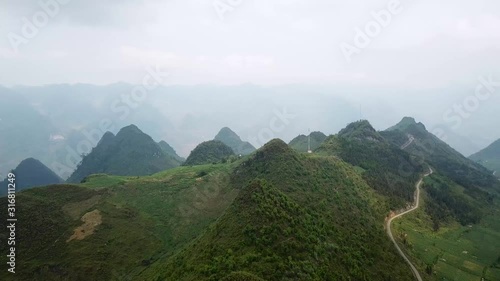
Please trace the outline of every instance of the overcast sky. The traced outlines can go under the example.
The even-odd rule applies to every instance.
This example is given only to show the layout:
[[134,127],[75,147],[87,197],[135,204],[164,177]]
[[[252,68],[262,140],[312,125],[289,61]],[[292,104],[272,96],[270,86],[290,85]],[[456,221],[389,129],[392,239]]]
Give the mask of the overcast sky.
[[[392,0],[308,0],[141,0],[61,0],[55,12],[48,16],[48,23],[43,26],[43,9],[37,0],[0,0],[0,84],[8,86],[17,85],[37,85],[57,83],[79,83],[108,84],[120,81],[138,84],[144,76],[146,67],[157,64],[171,72],[168,84],[232,84],[251,83],[264,85],[298,83],[323,84],[375,84],[390,87],[445,87],[449,85],[473,85],[481,75],[500,73],[500,2],[496,0],[457,1],[453,0],[401,0],[396,13],[391,14],[391,20],[372,37],[369,45],[359,49],[349,63],[339,46],[347,44],[356,47],[354,40],[356,27],[364,30],[374,18],[373,13],[388,9]],[[30,22],[40,26],[33,36],[23,31]],[[214,3],[221,9],[229,9],[216,11]],[[57,0],[41,0],[41,2],[52,2]]]

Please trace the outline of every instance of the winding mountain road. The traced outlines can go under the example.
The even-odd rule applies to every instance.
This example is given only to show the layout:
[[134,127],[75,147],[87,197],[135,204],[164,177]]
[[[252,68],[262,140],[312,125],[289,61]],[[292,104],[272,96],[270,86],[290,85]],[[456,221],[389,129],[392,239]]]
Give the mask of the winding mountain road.
[[418,281],[423,281],[423,280],[415,266],[412,263],[407,256],[406,256],[397,243],[394,238],[391,229],[391,224],[393,220],[404,215],[409,213],[419,208],[420,194],[420,188],[423,182],[424,178],[432,174],[433,172],[432,168],[429,167],[429,172],[420,179],[416,185],[416,193],[415,206],[407,210],[392,217],[387,221],[386,226],[387,233],[389,237],[393,243],[399,253],[403,258],[409,265],[411,269],[413,274]]
[[414,139],[415,140],[414,136],[413,136],[409,134],[406,136],[408,137],[408,141],[400,147],[403,150],[413,143]]

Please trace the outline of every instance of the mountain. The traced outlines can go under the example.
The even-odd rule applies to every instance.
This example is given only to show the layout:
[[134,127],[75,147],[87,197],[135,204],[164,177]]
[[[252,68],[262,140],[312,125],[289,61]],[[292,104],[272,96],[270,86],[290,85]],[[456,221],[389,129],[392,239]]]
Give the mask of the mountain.
[[387,129],[386,131],[396,131],[396,130],[400,131],[404,131],[408,129],[408,127],[412,126],[416,124],[417,124],[415,119],[412,117],[403,117],[403,118],[400,122],[393,126]]
[[[25,222],[16,228],[19,253],[16,257],[24,266],[17,268],[16,275],[21,280],[253,280],[396,280],[414,280],[411,271],[387,238],[383,226],[383,221],[390,209],[387,198],[377,193],[364,179],[362,171],[338,158],[327,155],[298,153],[282,141],[275,139],[241,161],[230,161],[213,165],[185,166],[161,172],[150,176],[126,177],[107,175],[92,175],[82,184],[52,186],[30,190],[19,194],[18,200],[24,204],[17,218]],[[6,228],[5,213],[0,220],[0,227]],[[7,243],[1,243],[0,251],[7,251]],[[0,208],[7,208],[7,201],[0,201]],[[0,232],[0,239],[5,239],[6,232]],[[4,278],[8,272],[2,270],[0,278]],[[0,257],[0,262],[6,262],[6,255]]]
[[198,145],[190,154],[183,165],[187,166],[208,164],[213,163],[218,163],[227,159],[235,154],[231,148],[222,142],[215,140],[204,142]]
[[97,145],[88,155],[84,156],[77,168],[67,181],[77,183],[81,181],[86,177],[92,174],[102,174],[136,176],[147,175],[179,166],[181,162],[176,157],[176,155],[167,154],[164,150],[166,146],[160,147],[151,137],[144,133],[134,125],[130,125],[121,129],[116,136],[109,132],[105,133]]
[[227,127],[223,127],[219,132],[214,139],[222,142],[231,148],[236,154],[241,155],[246,155],[250,154],[256,150],[255,147],[248,142],[242,141],[240,137],[233,131]]
[[[312,154],[299,153],[279,139],[274,139],[250,155],[237,161],[224,161],[217,152],[215,160],[212,152],[231,149],[218,140],[203,143],[189,155],[217,165],[189,165],[167,170],[151,175],[134,177],[98,174],[87,177],[83,183],[36,188],[20,193],[16,199],[24,205],[16,215],[22,224],[16,225],[17,259],[20,263],[16,269],[16,277],[20,280],[225,280],[277,281],[282,280],[415,280],[409,268],[388,239],[383,226],[388,213],[412,201],[416,182],[428,164],[407,152],[386,137],[387,132],[378,132],[366,121],[350,124],[336,136],[331,136]],[[469,224],[484,214],[479,204],[486,206],[492,202],[482,201],[480,193],[464,194],[463,188],[436,170],[435,175],[425,181],[425,211],[438,218],[459,217],[460,223]],[[107,133],[97,147],[113,149],[116,137]],[[412,231],[418,234],[428,225],[423,221]],[[476,231],[468,226],[461,230],[461,239],[466,239],[467,231]],[[6,212],[0,218],[0,228],[7,227]],[[415,250],[421,250],[421,241],[411,240]],[[397,131],[402,142],[409,141],[409,136]],[[8,252],[7,243],[0,243],[0,252]],[[0,280],[7,280],[8,271],[0,271]],[[492,264],[498,255],[491,255],[484,263]],[[0,208],[6,209],[8,202],[0,199]],[[0,240],[7,239],[8,232],[0,232]],[[7,255],[1,255],[0,263],[7,263]],[[497,232],[487,229],[494,239]],[[399,237],[405,233],[394,232]],[[422,263],[415,264],[421,269]]]
[[354,166],[362,172],[362,176],[367,183],[380,193],[390,198],[390,206],[395,209],[405,206],[407,203],[412,201],[415,189],[414,184],[424,170],[423,166],[414,159],[411,155],[389,142],[378,132],[374,129],[368,121],[363,120],[349,124],[336,135],[328,137],[315,152],[324,155],[329,155],[337,157],[349,163]]
[[447,144],[426,130],[425,124],[417,123],[413,118],[404,118],[399,124],[381,133],[385,138],[394,144],[400,146],[418,160],[415,161],[431,166],[435,172],[422,186],[428,195],[426,211],[432,221],[435,232],[443,225],[456,221],[463,225],[478,224],[487,214],[491,212],[490,207],[495,205],[495,199],[500,193],[500,183],[487,169],[462,155]]
[[158,142],[159,147],[168,155],[172,156],[175,159],[180,163],[184,162],[186,160],[182,157],[178,156],[175,150],[166,142],[162,140],[163,141]]
[[29,98],[25,98],[17,92],[0,86],[0,104],[0,179],[3,179],[8,171],[17,165],[23,160],[30,157],[38,159],[49,165],[55,160],[59,160],[52,150],[56,145],[50,141],[50,136],[57,132],[47,117],[40,113],[31,105],[32,103]]
[[480,151],[470,156],[469,159],[474,161],[493,171],[495,176],[500,177],[500,139],[499,139],[487,147]]
[[[15,174],[15,182],[16,192],[19,192],[23,190],[39,186],[46,186],[46,185],[62,183],[64,181],[51,170],[38,160],[33,158],[29,158],[24,160],[11,172]],[[2,182],[0,182],[0,196],[5,196],[7,193],[7,188],[9,183],[7,178]]]
[[406,117],[399,123],[382,134],[395,145],[403,146],[410,136],[414,140],[404,150],[421,159],[437,169],[441,173],[467,189],[474,189],[478,188],[491,191],[494,188],[498,187],[499,183],[486,168],[465,157],[447,144],[431,133],[427,131],[425,125],[421,123],[417,123],[413,118]]
[[308,146],[309,138],[310,136],[310,146],[311,150],[314,150],[318,148],[323,142],[327,137],[324,133],[320,132],[312,132],[308,136],[304,135],[300,135],[295,138],[289,142],[289,146],[297,151],[302,152],[307,152],[308,150]]
[[[388,209],[383,200],[378,201],[372,190],[351,166],[331,157],[306,157],[297,153],[280,140],[275,139],[268,143],[244,162],[236,166],[231,176],[231,183],[240,193],[220,218],[202,235],[172,258],[159,262],[143,272],[141,276],[146,280],[227,280],[341,280],[349,277],[354,280],[412,280],[412,276],[388,242],[380,223]],[[238,274],[248,279],[235,279]]]

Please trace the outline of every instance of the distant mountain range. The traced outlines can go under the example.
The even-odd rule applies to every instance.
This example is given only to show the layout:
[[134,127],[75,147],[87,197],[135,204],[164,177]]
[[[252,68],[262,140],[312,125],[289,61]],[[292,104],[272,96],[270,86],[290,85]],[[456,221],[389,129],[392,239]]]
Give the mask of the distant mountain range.
[[498,140],[493,143],[487,147],[480,151],[474,154],[469,157],[471,160],[475,161],[480,164],[494,172],[494,175],[500,179],[500,140]]
[[179,166],[182,162],[182,160],[169,145],[164,142],[156,143],[151,137],[144,133],[134,125],[130,125],[121,129],[116,136],[109,132],[105,133],[97,145],[88,155],[84,156],[80,164],[67,181],[77,183],[81,181],[86,177],[92,174],[98,174],[102,173],[107,174],[116,175],[139,176],[148,175]]
[[[64,182],[63,180],[47,167],[37,159],[29,158],[24,160],[11,172],[15,174],[15,191],[19,192],[30,188],[60,183]],[[7,192],[8,183],[7,178],[0,183],[0,196],[5,196]]]
[[233,131],[227,127],[223,127],[219,132],[214,139],[222,142],[231,148],[236,154],[241,155],[248,155],[256,150],[254,146],[248,142],[242,141],[240,137]]
[[[20,280],[235,280],[261,281],[266,280],[414,280],[414,276],[387,237],[384,222],[389,216],[415,203],[415,185],[431,167],[435,172],[424,179],[422,186],[422,207],[414,217],[418,222],[418,235],[425,230],[442,237],[441,229],[458,228],[462,239],[477,228],[486,229],[493,242],[500,231],[496,222],[500,195],[500,183],[489,170],[460,154],[428,131],[425,126],[411,118],[405,118],[387,131],[377,131],[366,119],[351,123],[334,135],[327,137],[318,131],[311,135],[311,154],[303,150],[309,136],[299,136],[288,145],[280,139],[273,139],[249,155],[238,157],[229,145],[219,140],[203,142],[193,149],[181,168],[171,169],[180,165],[182,160],[168,143],[155,141],[133,125],[122,128],[117,135],[107,132],[92,151],[86,155],[70,179],[76,184],[61,184],[28,190],[19,194],[16,200],[22,202],[17,233],[22,241],[19,245],[19,258],[23,263],[16,273]],[[428,247],[434,242],[413,240],[406,245],[420,271],[432,266],[431,262],[416,255],[410,250]],[[244,143],[234,132],[225,127],[217,137],[233,145]],[[483,257],[487,266],[478,269],[485,274],[496,274],[492,266],[498,258],[496,254]],[[395,233],[399,242],[406,241],[406,233]],[[7,228],[5,213],[0,220],[0,228]],[[7,243],[0,243],[0,252],[8,252]],[[8,201],[0,199],[0,208],[6,210]],[[7,279],[8,272],[0,270],[0,279]],[[4,232],[0,232],[0,240],[8,238]],[[479,249],[474,255],[483,255]],[[0,261],[7,262],[5,254]],[[467,257],[463,254],[455,259]]]

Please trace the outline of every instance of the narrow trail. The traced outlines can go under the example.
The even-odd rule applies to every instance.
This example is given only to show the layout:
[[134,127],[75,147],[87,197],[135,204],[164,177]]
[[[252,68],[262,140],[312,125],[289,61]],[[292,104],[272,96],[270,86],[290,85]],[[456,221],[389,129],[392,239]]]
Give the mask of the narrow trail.
[[423,281],[422,277],[416,268],[409,259],[404,253],[399,246],[393,236],[391,228],[391,224],[393,220],[402,216],[418,209],[420,204],[420,188],[423,182],[424,178],[432,174],[433,172],[432,168],[429,167],[429,172],[420,179],[416,185],[416,195],[415,204],[412,208],[396,215],[387,220],[386,225],[387,234],[393,243],[399,253],[403,258],[409,265],[411,269],[413,274],[418,281]]
[[412,135],[408,134],[407,137],[408,135],[408,141],[400,147],[403,150],[413,143],[413,142],[415,139]]

